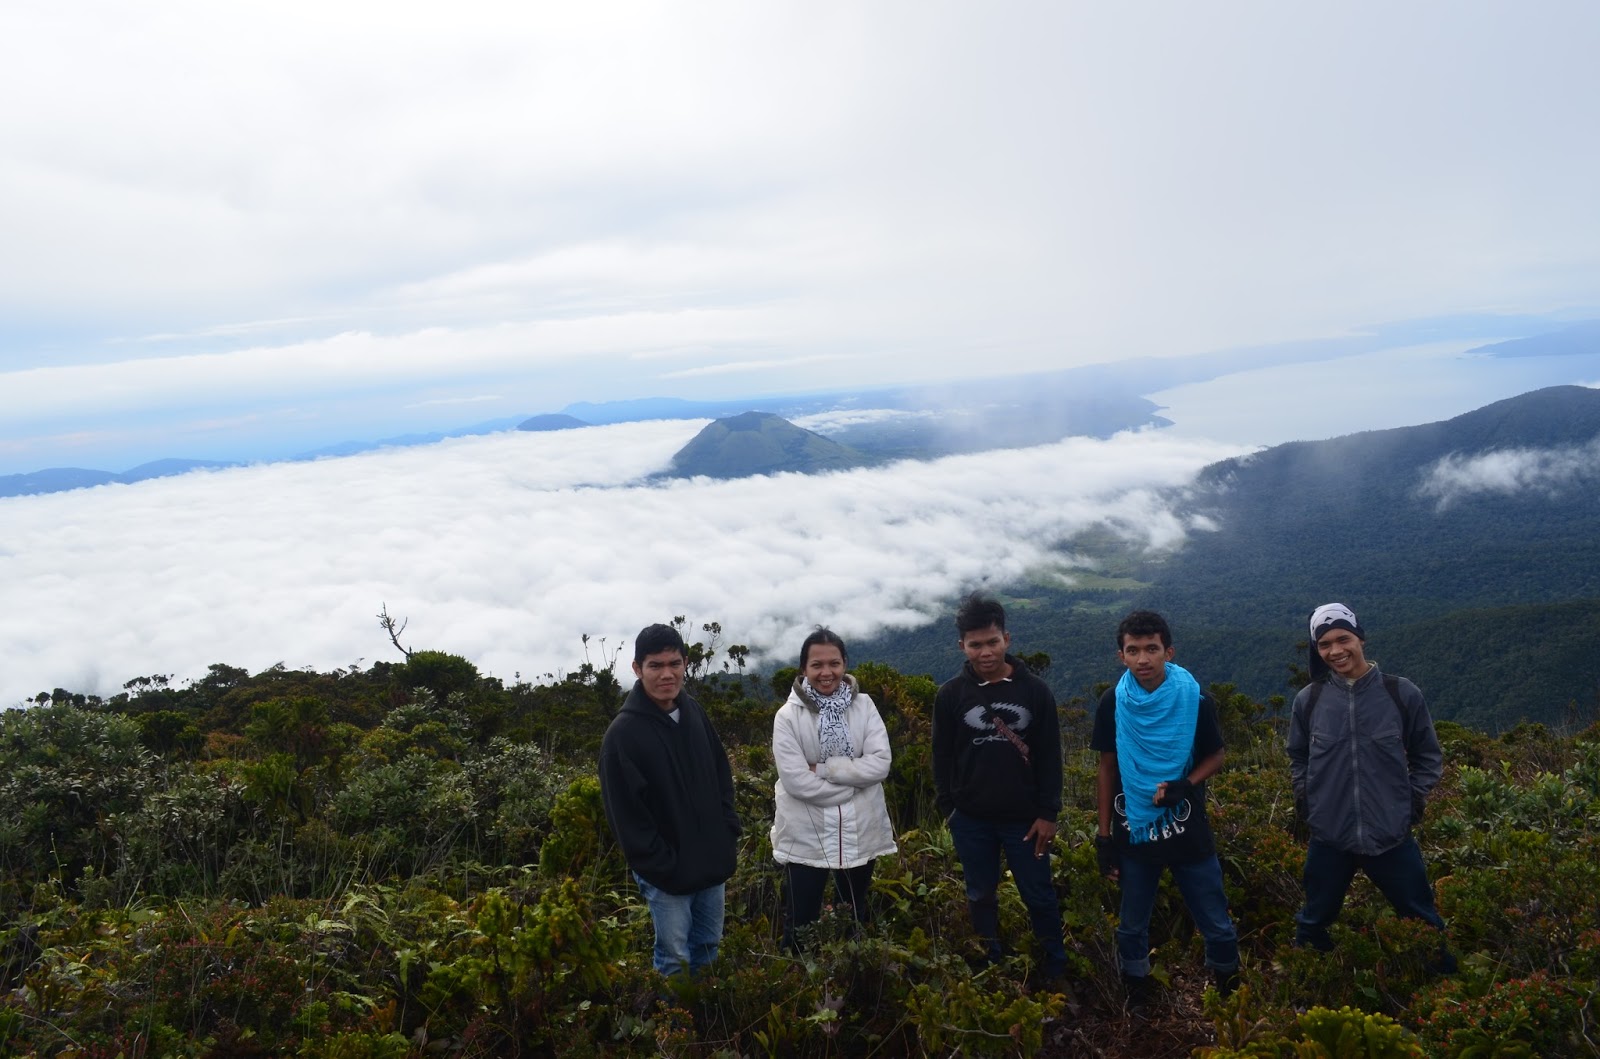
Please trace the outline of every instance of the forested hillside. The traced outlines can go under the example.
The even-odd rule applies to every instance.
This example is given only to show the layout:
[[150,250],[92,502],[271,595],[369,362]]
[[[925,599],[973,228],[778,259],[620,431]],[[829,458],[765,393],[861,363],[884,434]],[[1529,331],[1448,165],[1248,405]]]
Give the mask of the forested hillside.
[[[1556,725],[1600,712],[1600,652],[1581,647],[1600,638],[1600,390],[1568,386],[1536,391],[1439,423],[1284,445],[1209,467],[1174,507],[1202,524],[1175,553],[1152,553],[1131,548],[1110,534],[1087,534],[1068,549],[1094,558],[1099,567],[1065,588],[1057,580],[1004,587],[1028,648],[1048,650],[1057,660],[1050,677],[1059,694],[1073,695],[1112,669],[1115,622],[1135,606],[1160,610],[1172,621],[1184,665],[1262,698],[1286,692],[1293,662],[1305,664],[1305,620],[1314,606],[1336,599],[1352,605],[1370,634],[1369,656],[1418,682],[1438,716],[1497,732],[1527,719]],[[874,640],[874,657],[940,673],[953,664],[953,633],[943,624]]]
[[[60,689],[0,718],[0,900],[8,911],[0,944],[0,1054],[86,1057],[191,1056],[815,1055],[1280,1056],[1597,1056],[1596,1005],[1600,957],[1600,726],[1571,737],[1524,725],[1496,738],[1445,722],[1446,774],[1419,832],[1463,968],[1447,981],[1424,972],[1435,943],[1416,924],[1397,922],[1365,881],[1357,884],[1328,958],[1288,948],[1303,853],[1292,832],[1282,735],[1264,704],[1217,686],[1230,758],[1213,785],[1213,822],[1244,952],[1244,989],[1226,1004],[1205,993],[1200,944],[1170,888],[1159,896],[1152,937],[1163,996],[1151,1021],[1125,1019],[1112,960],[1117,888],[1097,875],[1092,839],[1095,765],[1083,709],[1063,703],[1066,805],[1054,863],[1073,967],[1065,992],[1029,992],[1027,953],[1002,968],[976,971],[958,863],[930,793],[929,716],[935,681],[867,662],[855,670],[884,713],[896,759],[886,790],[901,850],[877,865],[875,922],[861,937],[826,917],[817,948],[802,960],[779,955],[777,875],[766,839],[772,809],[771,682],[744,674],[745,652],[709,624],[694,634],[692,685],[729,745],[744,831],[721,960],[701,984],[666,986],[650,972],[648,915],[619,858],[602,817],[593,759],[622,689],[606,647],[586,640],[574,673],[546,684],[502,684],[455,655],[412,650],[403,662],[322,673],[275,668],[255,675],[220,663],[191,685],[146,676],[105,702]],[[1006,933],[1026,938],[1024,912],[1010,887],[1001,889]]]
[[799,428],[781,417],[766,412],[746,412],[710,423],[673,456],[671,474],[680,477],[734,478],[787,471],[814,473],[851,467],[867,462],[862,454],[816,433]]

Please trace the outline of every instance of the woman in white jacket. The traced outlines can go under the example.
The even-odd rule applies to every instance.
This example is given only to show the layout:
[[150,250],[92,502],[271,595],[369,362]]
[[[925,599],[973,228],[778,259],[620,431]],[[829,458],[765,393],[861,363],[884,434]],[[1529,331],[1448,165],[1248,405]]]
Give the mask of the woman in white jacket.
[[845,672],[846,653],[843,641],[832,631],[820,627],[802,643],[800,670],[789,696],[774,718],[773,751],[779,778],[775,786],[775,819],[770,833],[774,857],[784,868],[785,929],[783,941],[786,951],[797,949],[797,932],[818,919],[829,873],[841,898],[848,903],[858,924],[869,921],[868,895],[874,858],[896,851],[894,831],[887,812],[882,784],[889,772],[892,758],[886,729],[874,703]]

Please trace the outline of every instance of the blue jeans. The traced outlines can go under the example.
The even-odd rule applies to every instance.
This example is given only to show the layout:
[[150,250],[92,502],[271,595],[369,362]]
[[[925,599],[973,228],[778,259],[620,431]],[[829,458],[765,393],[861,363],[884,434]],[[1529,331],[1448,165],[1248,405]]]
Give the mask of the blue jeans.
[[653,961],[655,969],[664,976],[686,972],[696,976],[716,958],[724,921],[724,883],[685,895],[670,894],[652,885],[634,872],[634,877],[649,907],[655,934]]
[[1313,840],[1308,846],[1303,881],[1306,897],[1304,906],[1296,915],[1295,945],[1308,945],[1322,951],[1330,951],[1334,946],[1327,929],[1338,917],[1357,868],[1362,869],[1383,894],[1400,917],[1421,919],[1441,931],[1445,924],[1436,909],[1419,846],[1413,837],[1409,836],[1396,847],[1378,855],[1359,855]]
[[1166,865],[1146,863],[1124,854],[1120,867],[1121,904],[1120,919],[1116,933],[1119,963],[1122,973],[1131,977],[1144,977],[1150,973],[1149,946],[1149,925],[1162,872],[1169,869],[1192,918],[1205,941],[1205,961],[1207,966],[1225,975],[1238,969],[1239,961],[1237,934],[1229,915],[1220,866],[1216,855],[1185,863]]
[[955,810],[947,821],[957,855],[961,863],[972,924],[992,962],[1003,958],[1004,952],[999,939],[998,888],[1001,875],[1000,862],[1002,851],[1030,918],[1033,932],[1043,954],[1043,969],[1050,974],[1059,974],[1067,968],[1067,956],[1063,941],[1061,914],[1051,874],[1049,851],[1036,858],[1033,840],[1022,840],[1033,822],[998,822],[973,818]]

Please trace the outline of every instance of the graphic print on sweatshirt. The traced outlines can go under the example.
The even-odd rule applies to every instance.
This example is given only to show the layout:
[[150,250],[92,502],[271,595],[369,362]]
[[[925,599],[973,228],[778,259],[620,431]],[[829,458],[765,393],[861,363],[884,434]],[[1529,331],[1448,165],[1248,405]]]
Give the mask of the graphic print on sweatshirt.
[[974,746],[993,741],[1008,741],[1006,737],[987,716],[992,715],[998,716],[1013,732],[1020,736],[1026,731],[1032,719],[1032,713],[1027,707],[1007,702],[997,702],[986,705],[976,705],[965,711],[962,716],[963,725],[979,733],[971,739]]

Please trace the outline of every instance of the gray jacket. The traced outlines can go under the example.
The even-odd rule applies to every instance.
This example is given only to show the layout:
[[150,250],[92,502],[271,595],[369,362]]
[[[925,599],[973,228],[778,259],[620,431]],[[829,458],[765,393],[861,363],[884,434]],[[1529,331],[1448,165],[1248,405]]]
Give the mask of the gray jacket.
[[1375,855],[1397,846],[1421,818],[1426,799],[1442,774],[1442,752],[1422,693],[1411,681],[1398,677],[1399,704],[1389,695],[1376,664],[1352,684],[1330,673],[1307,722],[1307,707],[1314,684],[1301,689],[1293,703],[1287,749],[1297,807],[1305,814],[1312,840],[1358,854]]

